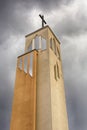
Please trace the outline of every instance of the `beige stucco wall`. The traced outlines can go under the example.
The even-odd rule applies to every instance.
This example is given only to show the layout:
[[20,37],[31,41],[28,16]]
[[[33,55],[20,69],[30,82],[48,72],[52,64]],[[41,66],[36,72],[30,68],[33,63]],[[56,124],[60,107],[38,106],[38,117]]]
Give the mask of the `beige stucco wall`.
[[[49,49],[49,56],[50,72],[50,80],[51,96],[51,101],[52,117],[52,130],[68,130],[67,114],[66,109],[65,95],[64,90],[64,86],[62,73],[61,66],[61,60],[58,59],[51,49]],[[56,63],[57,62],[58,62],[59,68],[59,72],[60,78],[56,81],[54,74],[54,66]]]
[[52,126],[51,123],[52,125],[51,110],[51,96],[50,85],[50,81],[49,74],[50,76],[49,70],[49,66],[48,51],[46,50],[44,51],[38,52],[38,56],[37,69],[37,109],[36,126],[37,126],[36,130],[52,130]]
[[[31,77],[28,72],[26,74],[23,69],[23,67],[21,71],[18,67],[17,65],[16,75],[16,78],[14,92],[14,97],[13,101],[12,114],[10,130],[35,130],[36,128],[36,73],[37,57],[37,53],[35,50],[33,53],[34,58],[33,59],[33,76]],[[23,59],[26,55],[23,55],[25,56],[22,56]],[[22,66],[24,66],[23,63]],[[28,64],[27,65],[29,68]]]
[[[52,31],[50,31],[49,27],[48,29],[48,47],[49,59],[50,79],[51,99],[51,106],[52,122],[52,130],[68,130],[68,120],[67,116],[66,103],[65,96],[64,83],[63,78],[62,67],[61,56],[60,47],[60,43],[59,41],[55,36]],[[54,52],[54,45],[52,44],[53,51],[50,47],[50,40],[51,38],[55,40],[56,47],[58,48],[60,56],[59,54],[59,59],[57,56]],[[58,63],[59,69],[59,76],[60,78],[59,77],[57,81],[55,78],[54,71],[54,64],[55,66],[57,62]]]

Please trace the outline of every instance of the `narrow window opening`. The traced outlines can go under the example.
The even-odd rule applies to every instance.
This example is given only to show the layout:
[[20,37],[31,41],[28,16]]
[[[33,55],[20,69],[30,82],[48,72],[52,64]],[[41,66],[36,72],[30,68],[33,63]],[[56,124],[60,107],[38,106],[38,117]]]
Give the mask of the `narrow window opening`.
[[31,42],[28,48],[29,53],[31,50],[32,52],[32,42]]
[[57,62],[54,66],[54,75],[56,82],[60,77],[59,70],[59,66]]
[[42,38],[43,37],[39,36],[39,47],[40,51],[42,47]]
[[54,77],[56,80],[56,65],[54,65]]
[[24,72],[27,73],[27,68],[28,60],[28,56],[25,56],[24,59]]
[[45,40],[42,36],[42,50],[45,50],[46,48],[46,38]]
[[19,58],[19,62],[18,69],[19,67],[22,71],[22,58]]
[[32,50],[36,49],[35,48],[35,39],[33,39],[32,42]]
[[29,69],[29,73],[32,77],[33,75],[33,54],[31,52],[30,57],[30,62]]
[[60,53],[58,47],[57,48],[57,56],[60,60]]
[[52,37],[50,40],[50,47],[53,51],[52,44]]
[[39,37],[37,35],[35,38],[35,47],[38,51],[39,47]]
[[57,62],[56,66],[57,64],[57,78],[60,78],[59,71],[59,66]]
[[54,51],[55,55],[56,53],[56,44],[54,39],[53,39]]

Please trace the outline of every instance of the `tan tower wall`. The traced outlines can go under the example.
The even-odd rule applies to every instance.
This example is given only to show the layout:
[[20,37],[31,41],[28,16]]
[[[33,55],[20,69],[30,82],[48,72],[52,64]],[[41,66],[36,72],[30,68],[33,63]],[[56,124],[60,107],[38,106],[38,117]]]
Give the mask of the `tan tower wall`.
[[38,52],[38,58],[37,71],[38,69],[37,74],[37,116],[36,120],[37,118],[36,123],[37,125],[36,130],[52,130],[52,126],[51,123],[52,125],[51,109],[51,93],[50,86],[50,82],[49,75],[50,77],[49,68],[49,61],[48,52],[47,50],[43,50],[45,51]]
[[[50,52],[50,60],[49,58],[50,62],[50,79],[51,95],[51,102],[52,118],[52,130],[68,130],[68,129],[67,115],[66,110],[65,95],[64,90],[63,77],[61,67],[61,61],[57,59],[55,55],[52,51],[51,49]],[[54,71],[54,67],[56,63],[57,62],[58,62],[59,72],[59,76],[60,76],[58,80],[56,82]]]
[[[29,71],[29,62],[30,53],[29,53],[22,56],[18,58],[18,63],[16,73],[16,78],[15,85],[14,96],[13,105],[12,114],[11,125],[10,130],[35,130],[36,122],[36,73],[37,57],[37,53],[35,50],[34,52],[30,52],[33,53],[33,76],[30,76]],[[27,55],[28,59],[27,66],[27,73],[24,72],[24,59]],[[22,62],[22,69],[19,68],[19,62],[21,58]]]
[[[50,81],[51,97],[51,103],[52,119],[52,130],[68,130],[68,120],[66,108],[65,94],[64,85],[63,77],[62,68],[61,58],[60,49],[60,44],[53,35],[52,32],[49,31],[49,39],[52,38],[52,41],[53,39],[55,43],[55,47],[53,43],[52,44],[52,48],[49,47],[49,60],[50,76]],[[55,71],[55,66],[57,67],[57,66],[58,64],[58,68],[56,68],[56,70]],[[49,45],[50,45],[50,41],[49,40]],[[55,48],[56,45],[56,50]]]

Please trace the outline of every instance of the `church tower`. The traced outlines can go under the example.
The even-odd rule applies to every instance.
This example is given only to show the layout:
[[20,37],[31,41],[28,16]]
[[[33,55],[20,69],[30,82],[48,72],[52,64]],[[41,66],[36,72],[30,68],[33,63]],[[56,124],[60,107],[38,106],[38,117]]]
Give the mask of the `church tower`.
[[25,36],[26,40],[25,47],[25,53],[19,56],[18,56],[17,60],[16,77],[14,92],[14,97],[13,101],[12,114],[11,121],[10,130],[68,130],[68,122],[66,108],[65,94],[64,87],[63,77],[61,61],[60,46],[60,42],[52,31],[49,26],[46,26],[30,34]]

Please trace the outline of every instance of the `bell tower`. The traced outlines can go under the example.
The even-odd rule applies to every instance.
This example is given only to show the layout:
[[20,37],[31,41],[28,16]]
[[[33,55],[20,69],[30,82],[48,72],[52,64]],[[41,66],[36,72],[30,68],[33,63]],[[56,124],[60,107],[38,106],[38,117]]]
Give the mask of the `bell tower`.
[[25,53],[20,56],[19,55],[17,59],[16,78],[15,83],[14,94],[12,112],[11,123],[10,130],[68,130],[68,123],[66,107],[65,95],[63,77],[61,62],[60,46],[60,42],[59,41],[49,26],[46,26],[30,34],[25,36],[26,40],[25,45]]

